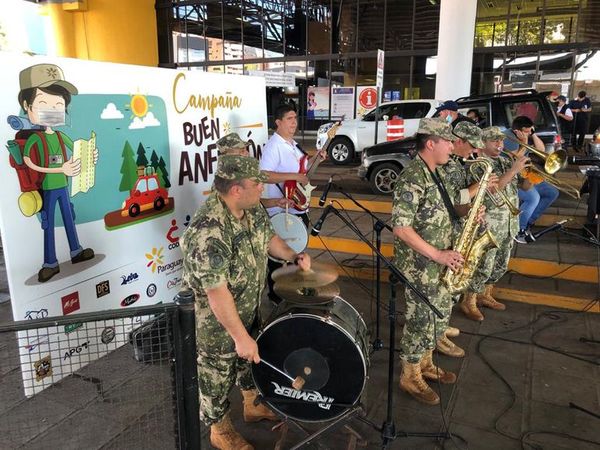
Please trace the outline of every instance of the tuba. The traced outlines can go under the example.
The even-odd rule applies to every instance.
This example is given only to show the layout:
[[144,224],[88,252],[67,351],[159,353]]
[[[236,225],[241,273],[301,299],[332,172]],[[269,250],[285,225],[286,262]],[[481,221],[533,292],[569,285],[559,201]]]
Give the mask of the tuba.
[[488,183],[493,170],[493,166],[487,158],[479,158],[474,160],[484,168],[484,172],[480,180],[480,185],[472,204],[472,206],[466,220],[459,239],[454,249],[462,255],[464,259],[464,263],[461,269],[455,272],[448,268],[443,276],[442,280],[451,294],[455,294],[465,290],[473,276],[486,251],[490,249],[499,247],[495,239],[491,232],[486,228],[480,230],[482,227],[477,221],[478,212],[483,203],[487,190]]

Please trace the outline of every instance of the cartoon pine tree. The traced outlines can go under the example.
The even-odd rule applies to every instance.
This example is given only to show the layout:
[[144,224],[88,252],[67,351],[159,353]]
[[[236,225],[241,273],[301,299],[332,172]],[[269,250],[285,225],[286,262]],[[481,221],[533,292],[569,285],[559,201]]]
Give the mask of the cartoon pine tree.
[[145,167],[148,165],[148,161],[146,155],[146,153],[144,147],[141,142],[140,142],[137,149],[137,155],[138,155],[136,163],[138,167]]
[[159,160],[157,173],[158,172],[162,187],[167,188],[167,189],[171,187],[171,184],[168,175],[168,170],[166,166],[166,162],[164,160],[162,156],[161,156]]
[[155,170],[156,172],[159,165],[159,160],[158,155],[157,155],[155,150],[153,150],[151,156],[151,165]]
[[126,141],[123,149],[122,154],[123,161],[121,167],[120,172],[122,176],[119,188],[120,192],[130,191],[133,187],[138,177],[137,174],[137,166],[134,157],[133,149],[128,141]]

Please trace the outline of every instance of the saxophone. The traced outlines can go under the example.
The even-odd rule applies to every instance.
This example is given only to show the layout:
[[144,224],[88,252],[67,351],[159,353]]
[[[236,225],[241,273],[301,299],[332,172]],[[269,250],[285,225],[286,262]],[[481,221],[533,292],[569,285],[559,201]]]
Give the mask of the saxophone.
[[484,168],[484,172],[480,180],[480,185],[466,220],[459,239],[454,249],[462,255],[464,259],[464,263],[461,269],[455,272],[448,268],[445,273],[442,279],[451,294],[456,294],[464,290],[472,278],[478,265],[486,251],[493,248],[498,248],[498,245],[494,237],[489,230],[480,225],[477,221],[478,212],[484,201],[490,176],[492,173],[493,167],[489,160],[482,158],[474,160]]

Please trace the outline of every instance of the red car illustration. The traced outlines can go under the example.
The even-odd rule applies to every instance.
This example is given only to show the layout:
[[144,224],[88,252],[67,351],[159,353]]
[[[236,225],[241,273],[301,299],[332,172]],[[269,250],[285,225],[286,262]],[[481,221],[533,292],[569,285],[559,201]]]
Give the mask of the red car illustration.
[[139,176],[134,187],[130,192],[130,196],[122,203],[121,214],[123,216],[137,217],[141,212],[151,209],[160,210],[169,202],[167,189],[160,187],[159,179],[152,168],[147,168],[145,174]]

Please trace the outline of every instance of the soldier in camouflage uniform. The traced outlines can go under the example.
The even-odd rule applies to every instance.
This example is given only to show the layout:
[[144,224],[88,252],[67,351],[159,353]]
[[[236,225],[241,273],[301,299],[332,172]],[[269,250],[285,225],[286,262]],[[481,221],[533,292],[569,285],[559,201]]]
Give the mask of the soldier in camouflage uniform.
[[[459,216],[466,216],[469,212],[471,199],[476,195],[479,188],[479,182],[468,182],[467,171],[463,161],[471,157],[474,151],[483,147],[481,129],[469,121],[461,121],[454,126],[453,133],[457,138],[454,144],[454,148],[449,160],[440,170],[444,172],[446,180],[446,185],[451,196]],[[444,312],[447,316],[447,322],[441,324],[436,341],[436,347],[439,352],[452,357],[463,357],[466,352],[448,338],[459,335],[459,330],[448,326],[451,312],[451,304],[449,310]],[[462,220],[455,231],[458,236],[462,230]],[[494,176],[489,180],[492,187],[497,181]]]
[[[478,308],[477,304],[497,310],[504,310],[505,306],[493,298],[492,291],[495,283],[503,276],[507,269],[513,243],[513,239],[519,229],[519,218],[511,213],[507,205],[498,207],[487,195],[484,203],[486,210],[487,225],[496,240],[498,247],[487,251],[482,262],[478,266],[460,305],[462,311],[469,319],[482,321],[484,317]],[[492,162],[493,172],[498,178],[497,189],[502,191],[514,206],[518,208],[517,185],[517,175],[529,164],[529,159],[521,153],[517,154],[514,160],[500,156],[505,136],[499,127],[490,127],[483,130],[483,141],[482,156],[487,158]],[[469,174],[469,181],[476,181],[473,174]],[[477,175],[481,177],[482,169]]]
[[[226,154],[231,155],[250,156],[248,149],[249,142],[241,139],[237,133],[231,133],[219,139],[216,143],[218,150],[218,155],[221,156]],[[286,206],[293,207],[293,201],[283,198],[273,198],[275,199],[262,198],[261,202],[265,208],[278,207],[285,208]],[[269,176],[263,171],[266,177],[265,182],[269,184]]]
[[[452,247],[453,231],[456,214],[449,209],[453,207],[450,198],[444,187],[444,173],[436,169],[448,161],[455,138],[449,125],[439,119],[421,119],[416,137],[418,154],[400,175],[395,188],[392,215],[392,221],[395,240],[395,262],[399,269],[438,309],[448,312],[451,296],[441,281],[441,276],[447,266],[455,270],[461,267],[463,259],[459,253],[448,249]],[[434,366],[431,355],[435,344],[434,321],[433,314],[425,304],[421,302],[411,290],[405,289],[406,319],[403,338],[400,345],[403,370],[400,380],[400,387],[421,402],[432,405],[439,403],[439,397],[422,378],[437,379],[444,383],[454,383],[456,375]]]
[[241,387],[244,400],[244,420],[252,422],[264,419],[276,420],[276,416],[262,404],[253,405],[257,394],[251,377],[250,362],[260,362],[256,341],[250,336],[258,324],[259,303],[266,276],[267,251],[278,259],[297,262],[304,271],[310,269],[310,258],[304,254],[296,254],[282,239],[275,235],[265,210],[259,203],[266,175],[259,171],[257,159],[236,155],[223,155],[219,159],[213,190],[194,216],[180,243],[184,256],[184,284],[193,290],[196,298],[196,327],[201,419],[211,427],[211,444],[220,449],[248,450],[253,448],[234,429],[228,415],[229,406],[228,395],[235,382]]

